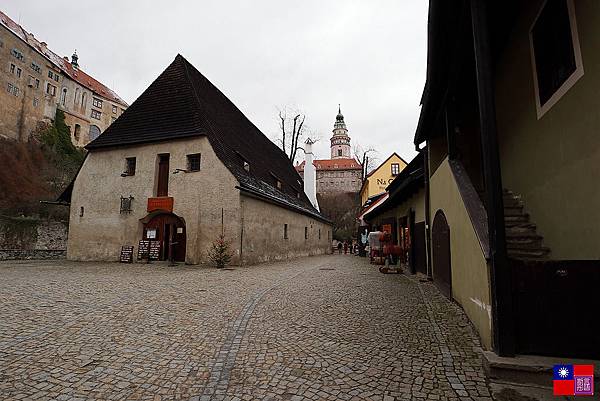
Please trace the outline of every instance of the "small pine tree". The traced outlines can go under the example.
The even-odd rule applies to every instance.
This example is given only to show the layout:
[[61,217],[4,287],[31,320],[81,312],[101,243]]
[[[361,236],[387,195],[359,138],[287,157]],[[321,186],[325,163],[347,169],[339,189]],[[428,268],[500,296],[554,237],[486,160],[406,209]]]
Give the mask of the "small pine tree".
[[208,254],[210,261],[218,268],[222,268],[230,262],[232,258],[232,255],[230,249],[230,242],[226,241],[224,236],[225,235],[221,234],[218,239],[214,241]]

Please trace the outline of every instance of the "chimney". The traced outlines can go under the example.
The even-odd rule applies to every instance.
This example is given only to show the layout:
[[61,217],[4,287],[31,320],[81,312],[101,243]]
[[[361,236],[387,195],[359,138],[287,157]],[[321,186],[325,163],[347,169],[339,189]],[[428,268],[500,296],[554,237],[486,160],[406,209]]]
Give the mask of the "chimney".
[[72,67],[74,70],[78,70],[79,65],[78,64],[78,56],[75,49],[73,55],[72,53],[71,62]]
[[312,146],[315,142],[308,138],[305,142],[305,148],[304,146],[305,155],[304,178],[304,191],[308,198],[316,209],[320,211],[316,196],[316,169],[313,163],[313,157]]

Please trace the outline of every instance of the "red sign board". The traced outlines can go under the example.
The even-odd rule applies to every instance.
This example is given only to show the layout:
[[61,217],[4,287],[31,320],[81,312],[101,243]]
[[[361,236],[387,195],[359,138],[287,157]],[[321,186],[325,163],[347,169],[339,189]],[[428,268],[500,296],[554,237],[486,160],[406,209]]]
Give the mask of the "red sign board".
[[171,212],[173,211],[174,199],[173,197],[157,197],[153,198],[148,198],[147,212],[150,212],[158,210],[163,210]]

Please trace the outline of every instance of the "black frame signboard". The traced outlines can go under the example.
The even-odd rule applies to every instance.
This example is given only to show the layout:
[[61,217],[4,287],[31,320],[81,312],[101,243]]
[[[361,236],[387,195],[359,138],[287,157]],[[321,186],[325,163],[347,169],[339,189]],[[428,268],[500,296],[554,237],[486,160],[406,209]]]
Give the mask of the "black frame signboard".
[[120,262],[123,263],[133,263],[133,254],[134,246],[122,246],[121,249],[120,258]]
[[140,240],[139,243],[138,250],[137,259],[146,259],[149,257],[149,253],[150,241],[146,240]]

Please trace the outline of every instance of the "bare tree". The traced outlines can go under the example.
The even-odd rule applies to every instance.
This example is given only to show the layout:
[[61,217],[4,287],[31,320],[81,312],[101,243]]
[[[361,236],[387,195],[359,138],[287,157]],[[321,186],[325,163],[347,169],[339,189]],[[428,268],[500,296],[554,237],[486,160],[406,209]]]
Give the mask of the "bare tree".
[[374,147],[369,147],[363,148],[360,144],[356,144],[353,150],[355,157],[358,160],[362,167],[361,176],[361,180],[364,181],[368,173],[370,173],[374,169],[378,159],[376,156],[377,151]]
[[278,114],[280,133],[275,141],[293,163],[295,161],[298,149],[302,149],[301,143],[301,139],[308,131],[308,127],[305,125],[306,115],[302,112],[296,109],[293,110],[287,107],[284,107],[278,110]]

